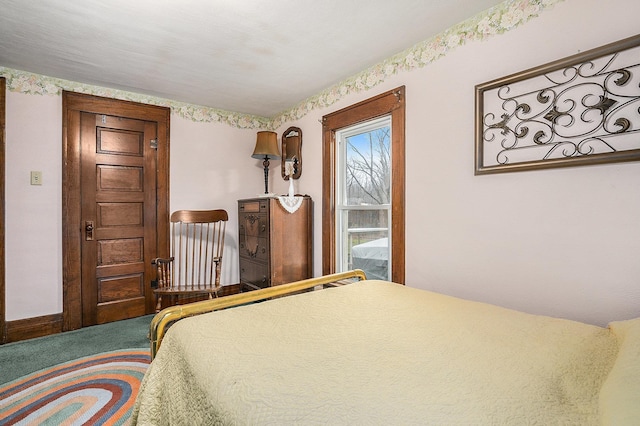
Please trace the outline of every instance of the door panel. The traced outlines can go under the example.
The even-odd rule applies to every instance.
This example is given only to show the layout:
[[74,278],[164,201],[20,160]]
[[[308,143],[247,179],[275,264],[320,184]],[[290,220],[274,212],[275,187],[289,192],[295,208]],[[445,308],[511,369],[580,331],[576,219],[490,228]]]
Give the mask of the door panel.
[[143,190],[143,167],[129,167],[121,164],[117,166],[104,164],[112,160],[105,155],[96,156],[96,161],[103,164],[96,164],[97,184],[97,189],[101,191],[112,191],[135,192],[139,192]]
[[143,209],[144,203],[132,203],[122,202],[120,203],[99,203],[97,207],[98,211],[97,218],[103,228],[112,227],[131,225],[132,226],[136,225],[141,226],[143,225]]
[[98,303],[104,303],[131,299],[139,297],[144,297],[144,280],[142,274],[135,274],[131,275],[124,275],[113,278],[98,278],[98,284],[99,288],[98,295]]
[[134,132],[118,129],[102,129],[98,137],[97,153],[119,154],[139,156],[143,156],[143,144],[144,140],[139,132]]
[[147,299],[151,297],[150,280],[150,262],[156,250],[156,214],[144,214],[148,211],[155,212],[156,189],[155,170],[155,152],[149,145],[150,141],[156,138],[156,123],[133,119],[83,112],[80,117],[81,175],[81,217],[86,226],[81,245],[82,271],[82,325],[84,326],[139,316],[146,313]]

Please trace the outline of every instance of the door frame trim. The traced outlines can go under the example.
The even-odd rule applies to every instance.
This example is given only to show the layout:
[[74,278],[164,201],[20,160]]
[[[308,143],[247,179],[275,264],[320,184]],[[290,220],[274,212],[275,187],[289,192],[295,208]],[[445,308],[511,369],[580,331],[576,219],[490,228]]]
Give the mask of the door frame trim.
[[0,200],[0,344],[5,343],[7,339],[6,310],[5,275],[5,201],[6,197],[5,184],[5,169],[6,159],[5,154],[6,100],[6,79],[0,76],[0,194],[2,194],[2,200]]
[[[157,222],[157,249],[158,257],[167,257],[169,252],[169,154],[170,108],[63,91],[62,96],[63,115],[62,120],[62,242],[63,280],[63,331],[75,330],[82,327],[81,259],[81,244],[82,232],[80,186],[81,182],[80,131],[79,126],[74,127],[70,121],[74,115],[73,111],[119,116],[134,119],[157,122],[157,186],[156,204]],[[153,303],[147,303],[147,313],[153,313]]]

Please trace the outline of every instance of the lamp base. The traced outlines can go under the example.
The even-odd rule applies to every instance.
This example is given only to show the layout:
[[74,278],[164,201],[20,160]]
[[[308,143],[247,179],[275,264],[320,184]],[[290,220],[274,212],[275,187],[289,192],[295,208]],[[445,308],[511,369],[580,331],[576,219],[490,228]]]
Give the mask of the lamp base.
[[276,194],[274,193],[261,193],[263,194],[258,194],[257,197],[264,198],[275,197]]

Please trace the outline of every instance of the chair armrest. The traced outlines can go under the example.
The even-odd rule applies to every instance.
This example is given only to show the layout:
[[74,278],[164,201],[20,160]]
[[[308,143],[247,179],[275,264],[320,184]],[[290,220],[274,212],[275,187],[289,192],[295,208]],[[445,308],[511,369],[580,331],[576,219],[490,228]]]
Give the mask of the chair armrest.
[[156,258],[152,259],[151,264],[153,265],[157,265],[168,264],[174,261],[174,257],[170,257],[172,258]]
[[156,267],[156,276],[154,281],[156,281],[156,288],[162,288],[171,286],[171,274],[170,270],[174,257],[169,258],[156,258],[152,259],[151,263]]

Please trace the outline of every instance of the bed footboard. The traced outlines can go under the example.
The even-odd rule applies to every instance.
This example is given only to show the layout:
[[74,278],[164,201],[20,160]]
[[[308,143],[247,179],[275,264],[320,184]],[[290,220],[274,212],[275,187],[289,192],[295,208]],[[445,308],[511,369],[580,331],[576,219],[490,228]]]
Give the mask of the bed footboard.
[[355,270],[318,277],[244,293],[182,305],[173,306],[164,309],[154,316],[151,322],[149,336],[151,348],[151,358],[153,359],[157,353],[164,335],[171,324],[181,319],[192,316],[277,297],[289,295],[314,288],[318,286],[326,287],[340,285],[355,281],[365,280],[367,275],[361,270]]

